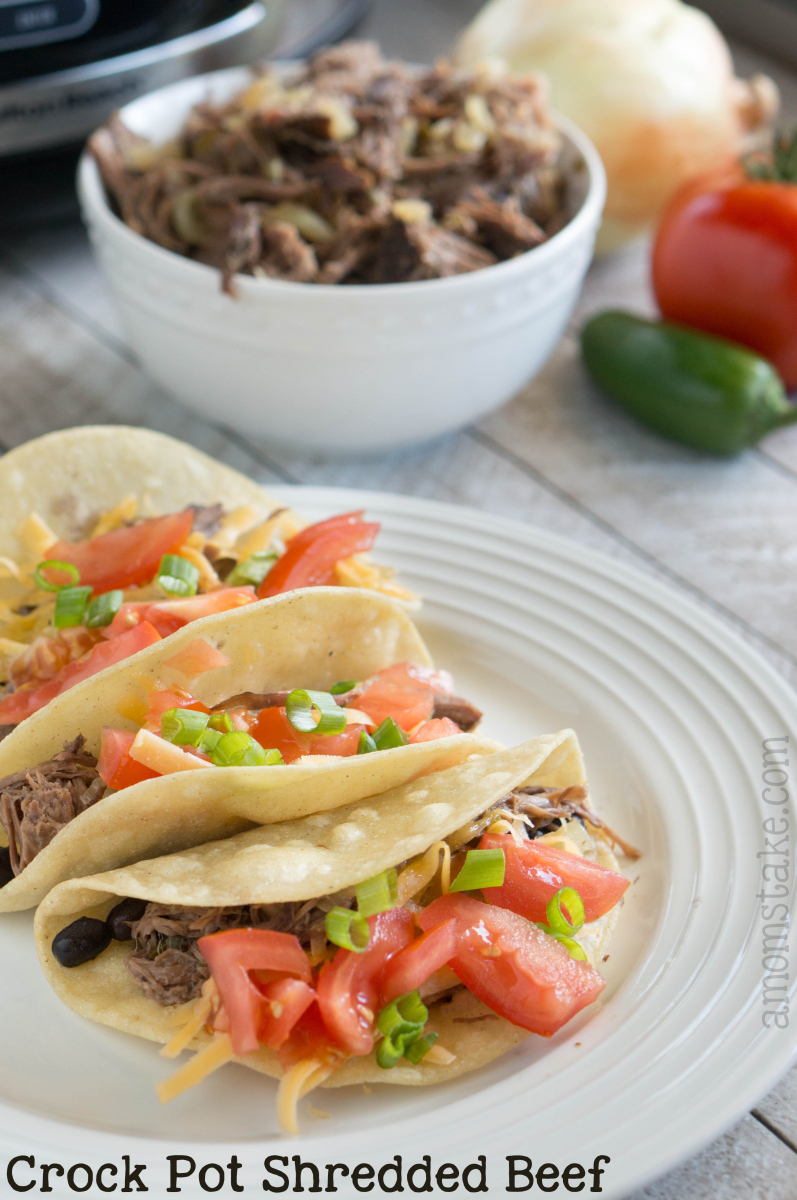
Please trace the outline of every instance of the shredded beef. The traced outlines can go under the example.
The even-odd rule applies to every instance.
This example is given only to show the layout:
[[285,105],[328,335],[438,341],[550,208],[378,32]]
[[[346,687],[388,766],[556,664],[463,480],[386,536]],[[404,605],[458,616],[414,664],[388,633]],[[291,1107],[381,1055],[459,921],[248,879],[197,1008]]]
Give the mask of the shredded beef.
[[128,971],[147,997],[164,1006],[180,1005],[196,998],[199,994],[203,983],[210,975],[206,964],[197,952],[169,948],[154,959],[133,955],[128,958],[126,963]]
[[482,712],[465,699],[436,692],[433,715],[435,719],[449,718],[465,732],[470,731],[481,720]]
[[226,514],[222,503],[217,503],[210,506],[193,505],[187,506],[194,512],[192,532],[197,532],[208,538],[212,537],[219,529]]
[[[115,116],[89,142],[108,192],[122,219],[135,231],[169,249],[221,269],[224,289],[232,294],[237,272],[322,284],[379,283],[429,279],[476,270],[527,251],[548,237],[566,221],[560,137],[547,114],[544,85],[538,77],[514,78],[491,70],[461,71],[442,61],[426,72],[384,60],[375,42],[354,41],[321,51],[290,77],[267,70],[239,95],[220,105],[205,101],[194,106],[177,138],[163,149],[132,133]],[[423,200],[430,208],[429,221],[404,226],[394,205],[405,200]]]
[[85,738],[80,734],[49,761],[11,775],[0,781],[0,820],[8,837],[10,862],[14,875],[18,875],[53,839],[62,828],[105,795],[106,788],[96,771],[97,758],[84,750]]

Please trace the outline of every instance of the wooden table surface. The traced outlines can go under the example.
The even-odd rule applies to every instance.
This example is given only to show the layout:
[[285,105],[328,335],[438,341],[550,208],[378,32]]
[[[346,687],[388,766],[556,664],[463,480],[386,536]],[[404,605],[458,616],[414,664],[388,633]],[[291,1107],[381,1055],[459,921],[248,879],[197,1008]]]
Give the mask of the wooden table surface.
[[[578,358],[576,331],[586,315],[615,304],[648,314],[654,310],[647,283],[647,246],[638,244],[593,265],[572,324],[543,373],[502,411],[459,434],[417,451],[351,463],[277,455],[268,444],[191,415],[142,374],[127,346],[81,227],[67,225],[0,241],[0,440],[6,449],[54,428],[97,422],[141,424],[178,436],[262,481],[352,486],[405,493],[460,503],[533,523],[594,547],[652,573],[707,608],[743,636],[792,683],[797,677],[797,542],[797,426],[770,436],[761,446],[732,461],[715,461],[662,441],[607,404],[586,382]],[[634,1196],[633,1200],[789,1200],[797,1198],[797,1067],[724,1137],[686,1164]],[[420,61],[444,52],[454,34],[478,6],[471,0],[380,0],[364,30],[380,38],[387,52]],[[739,72],[766,69],[781,85],[786,116],[797,120],[797,77],[757,53],[735,47]]]

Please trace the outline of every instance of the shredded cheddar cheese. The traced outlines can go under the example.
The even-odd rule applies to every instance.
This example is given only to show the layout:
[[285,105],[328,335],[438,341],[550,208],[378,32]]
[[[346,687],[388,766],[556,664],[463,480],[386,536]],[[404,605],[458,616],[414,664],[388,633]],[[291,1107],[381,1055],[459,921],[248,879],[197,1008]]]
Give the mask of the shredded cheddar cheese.
[[129,750],[129,757],[162,775],[191,770],[210,768],[212,764],[185,750],[142,728],[137,734]]
[[196,1054],[187,1064],[166,1080],[160,1082],[155,1086],[161,1103],[165,1104],[200,1083],[209,1075],[234,1057],[229,1034],[220,1034],[207,1046]]
[[121,527],[126,523],[135,519],[138,514],[139,505],[136,496],[131,493],[116,505],[99,517],[90,535],[91,539]]

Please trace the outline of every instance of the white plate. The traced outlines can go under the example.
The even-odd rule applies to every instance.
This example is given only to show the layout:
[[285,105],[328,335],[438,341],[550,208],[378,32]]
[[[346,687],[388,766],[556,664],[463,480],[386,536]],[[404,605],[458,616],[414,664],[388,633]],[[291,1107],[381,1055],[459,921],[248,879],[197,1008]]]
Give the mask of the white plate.
[[[237,1152],[247,1193],[261,1195],[265,1154],[297,1154],[315,1163],[385,1163],[399,1153],[406,1168],[429,1153],[434,1168],[486,1156],[490,1191],[504,1192],[507,1155],[529,1155],[535,1164],[589,1164],[607,1154],[602,1195],[619,1198],[703,1146],[762,1096],[788,1064],[797,1046],[797,1027],[766,1030],[762,1022],[762,925],[759,914],[764,819],[793,820],[790,809],[762,802],[762,742],[797,732],[797,697],[744,642],[704,612],[652,579],[572,542],[478,512],[404,497],[326,489],[283,489],[310,518],[364,506],[383,523],[378,554],[426,597],[421,624],[437,661],[453,670],[458,689],[486,710],[485,731],[509,743],[571,724],[580,736],[599,812],[644,851],[604,969],[609,983],[601,1007],[580,1017],[549,1042],[535,1038],[480,1072],[439,1088],[322,1091],[311,1097],[330,1119],[303,1114],[301,1141],[277,1134],[271,1081],[231,1066],[164,1110],[156,1102],[153,1083],[169,1071],[153,1046],[85,1022],[58,1003],[40,976],[30,936],[30,914],[2,918],[3,1020],[0,1024],[0,1143],[6,1159],[24,1153],[61,1164],[118,1162],[125,1153],[147,1166],[144,1180],[156,1196],[166,1192],[167,1154],[190,1153],[198,1163],[225,1163]],[[181,1183],[183,1195],[205,1195],[194,1177]],[[359,1195],[337,1175],[339,1196]],[[794,879],[787,900],[794,910]]]

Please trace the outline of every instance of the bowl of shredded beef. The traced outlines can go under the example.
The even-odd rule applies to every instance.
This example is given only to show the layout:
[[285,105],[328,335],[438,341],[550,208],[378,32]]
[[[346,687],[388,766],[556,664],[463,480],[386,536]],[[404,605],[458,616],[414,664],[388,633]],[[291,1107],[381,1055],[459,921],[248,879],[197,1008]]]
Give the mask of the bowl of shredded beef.
[[541,368],[567,323],[589,262],[605,194],[603,166],[582,132],[548,111],[544,78],[508,76],[494,63],[468,72],[441,62],[428,69],[385,60],[374,43],[353,41],[321,51],[305,63],[220,71],[163,88],[128,105],[93,135],[80,165],[79,186],[84,216],[130,341],[142,362],[159,383],[200,412],[294,450],[336,454],[376,451],[429,441],[503,404]]

